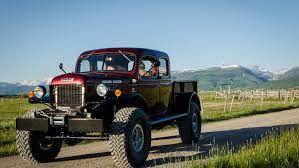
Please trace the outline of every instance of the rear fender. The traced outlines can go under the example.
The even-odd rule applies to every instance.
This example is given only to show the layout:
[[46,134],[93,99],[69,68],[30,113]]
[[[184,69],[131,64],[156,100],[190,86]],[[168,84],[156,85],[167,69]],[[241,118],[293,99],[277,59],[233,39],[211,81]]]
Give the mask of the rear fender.
[[182,113],[189,113],[190,111],[190,106],[192,101],[196,103],[197,103],[198,106],[201,113],[202,113],[201,99],[200,98],[197,94],[196,92],[188,92],[184,93],[176,93],[175,97],[176,103],[175,102],[176,108],[176,112],[181,114]]

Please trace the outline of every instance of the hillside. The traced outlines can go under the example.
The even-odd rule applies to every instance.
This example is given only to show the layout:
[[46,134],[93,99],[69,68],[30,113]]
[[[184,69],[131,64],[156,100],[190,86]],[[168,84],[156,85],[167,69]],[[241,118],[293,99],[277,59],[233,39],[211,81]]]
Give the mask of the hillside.
[[288,88],[299,87],[299,67],[295,67],[286,72],[282,75],[280,76],[275,80],[270,81],[260,86],[266,88],[271,88],[275,89],[280,88]]
[[223,84],[230,84],[232,88],[254,88],[268,81],[268,78],[265,77],[261,75],[258,75],[252,71],[244,67],[240,66],[235,66],[233,67],[228,67],[220,68],[218,67],[206,69],[207,70],[202,70],[191,72],[185,71],[187,72],[177,72],[173,73],[173,79],[176,80],[197,80],[199,84],[200,89],[203,90],[215,90],[219,89],[219,86]]
[[35,87],[33,86],[23,85],[13,84],[15,83],[0,82],[0,95],[17,95],[21,93],[27,93],[28,91],[33,89]]
[[263,71],[256,68],[249,68],[241,66],[226,66],[222,67],[218,67],[210,68],[202,70],[184,71],[177,71],[173,72],[172,76],[173,80],[197,80],[199,84],[199,88],[202,90],[218,90],[220,85],[225,84],[230,84],[232,89],[245,88],[276,88],[274,89],[283,88],[289,88],[299,86],[299,67],[293,68],[287,71],[282,74],[275,74],[268,71]]

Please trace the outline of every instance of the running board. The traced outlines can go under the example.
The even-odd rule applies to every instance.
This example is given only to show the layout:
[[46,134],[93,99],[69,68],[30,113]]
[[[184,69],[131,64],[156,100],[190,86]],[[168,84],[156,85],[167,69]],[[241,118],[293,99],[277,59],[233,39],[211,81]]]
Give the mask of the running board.
[[174,115],[176,116],[170,116],[162,119],[156,120],[151,122],[151,125],[157,124],[163,122],[176,119],[179,118],[184,117],[188,115],[188,113],[183,113],[185,114]]
[[74,139],[89,140],[107,140],[110,138],[106,137],[79,137],[65,136],[45,136],[45,138],[50,139]]

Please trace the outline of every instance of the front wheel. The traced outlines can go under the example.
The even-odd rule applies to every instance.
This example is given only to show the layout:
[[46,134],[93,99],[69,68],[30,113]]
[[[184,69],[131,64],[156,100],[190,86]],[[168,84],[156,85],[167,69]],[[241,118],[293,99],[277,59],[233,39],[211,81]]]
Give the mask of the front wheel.
[[[46,162],[52,161],[58,154],[60,151],[62,145],[62,141],[57,139],[47,139],[45,138],[43,133],[41,132],[27,131],[23,131],[17,130],[16,141],[17,148],[22,158],[27,161],[31,163]],[[39,110],[38,109],[34,109],[34,110],[29,111],[22,117],[27,118],[34,118],[34,113]]]
[[142,109],[131,107],[126,107],[128,108],[123,108],[118,111],[115,115],[114,119],[111,126],[111,132],[109,138],[109,144],[111,152],[112,157],[116,166],[119,167],[134,167],[143,165],[146,160],[148,156],[151,145],[151,130],[149,121],[146,115]]
[[201,120],[200,111],[198,106],[197,103],[193,102],[191,102],[190,107],[189,115],[183,118],[178,121],[178,126],[179,132],[182,142],[186,144],[197,143],[199,142],[199,140],[201,132]]

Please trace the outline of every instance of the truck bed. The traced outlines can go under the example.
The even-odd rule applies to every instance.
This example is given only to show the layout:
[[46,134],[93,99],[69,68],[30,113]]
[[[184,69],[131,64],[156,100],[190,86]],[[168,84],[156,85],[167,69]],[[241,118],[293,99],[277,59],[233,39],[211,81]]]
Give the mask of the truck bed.
[[178,81],[173,81],[173,84],[174,94],[181,93],[196,92],[197,94],[197,81],[193,80],[180,80]]

